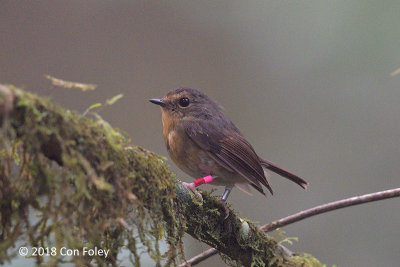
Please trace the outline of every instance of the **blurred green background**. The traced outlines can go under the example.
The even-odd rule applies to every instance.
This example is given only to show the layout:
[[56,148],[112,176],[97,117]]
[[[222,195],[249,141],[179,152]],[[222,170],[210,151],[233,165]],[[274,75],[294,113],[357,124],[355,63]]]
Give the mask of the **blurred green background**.
[[[51,98],[65,107],[82,112],[92,104],[123,92],[124,98],[101,112],[103,117],[129,134],[133,143],[167,156],[162,139],[160,110],[146,99],[160,97],[173,87],[188,86],[200,89],[225,107],[227,113],[260,154],[303,177],[311,183],[307,192],[274,174],[269,179],[276,195],[266,198],[256,192],[251,197],[235,189],[229,200],[233,207],[244,216],[262,224],[323,203],[365,193],[399,187],[400,159],[400,75],[390,76],[392,72],[400,67],[400,1],[120,1],[4,1],[0,1],[0,82],[12,84]],[[297,236],[300,240],[289,248],[295,251],[311,253],[329,266],[399,266],[400,211],[399,198],[336,211],[308,219],[284,228],[288,236]],[[44,77],[45,73],[66,80],[99,84],[98,89],[92,92],[54,88]],[[190,258],[208,247],[188,237],[186,243],[186,256]],[[216,256],[198,266],[223,266],[223,262]],[[171,168],[185,181],[191,180],[170,161]],[[14,266],[29,265],[27,260],[14,261]]]

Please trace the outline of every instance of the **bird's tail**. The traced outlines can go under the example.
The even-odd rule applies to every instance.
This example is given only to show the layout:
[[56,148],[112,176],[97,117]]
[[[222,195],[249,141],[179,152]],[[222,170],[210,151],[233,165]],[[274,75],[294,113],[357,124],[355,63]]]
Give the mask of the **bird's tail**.
[[305,189],[307,188],[308,184],[305,180],[285,170],[273,163],[264,159],[260,158],[260,162],[262,166],[269,170],[274,172],[294,182],[300,186]]

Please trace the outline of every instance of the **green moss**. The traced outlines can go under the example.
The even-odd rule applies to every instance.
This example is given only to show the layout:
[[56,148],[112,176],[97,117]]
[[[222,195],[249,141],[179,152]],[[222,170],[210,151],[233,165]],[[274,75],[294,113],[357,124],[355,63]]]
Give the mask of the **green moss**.
[[[14,111],[9,115],[11,124],[4,126],[0,137],[1,147],[0,170],[1,180],[0,207],[1,211],[0,242],[0,263],[13,258],[12,247],[18,238],[23,237],[29,247],[37,245],[63,247],[80,249],[85,246],[110,249],[113,254],[106,259],[99,257],[74,257],[69,260],[76,264],[117,265],[117,254],[122,247],[126,247],[134,254],[133,261],[136,266],[141,265],[137,246],[144,245],[156,265],[167,264],[174,264],[181,252],[184,221],[176,214],[175,193],[175,178],[168,170],[163,159],[155,154],[138,147],[129,147],[130,141],[124,134],[114,129],[97,115],[94,119],[79,116],[73,112],[64,110],[54,105],[48,100],[9,86],[16,97]],[[66,260],[62,256],[49,257],[36,257],[37,264],[57,264]],[[167,253],[162,253],[158,241],[166,239],[169,246]],[[35,214],[39,220],[34,223],[28,219],[31,214]],[[139,234],[137,238],[132,238],[136,230]],[[130,220],[126,214],[130,214],[134,219]],[[123,223],[129,220],[129,224]]]

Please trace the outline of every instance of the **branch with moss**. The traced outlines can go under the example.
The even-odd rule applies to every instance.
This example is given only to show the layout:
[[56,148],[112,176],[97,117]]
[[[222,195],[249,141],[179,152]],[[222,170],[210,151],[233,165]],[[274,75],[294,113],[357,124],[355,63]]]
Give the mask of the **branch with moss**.
[[[68,259],[59,255],[34,258],[39,265],[50,264],[55,265],[69,261],[79,265],[118,265],[120,249],[129,249],[131,262],[136,266],[140,266],[140,255],[146,252],[154,261],[156,266],[177,265],[184,260],[182,238],[185,232],[218,250],[226,261],[236,265],[257,266],[322,266],[316,259],[308,255],[286,255],[277,242],[251,222],[242,220],[232,209],[228,219],[224,220],[225,210],[216,197],[203,192],[203,202],[198,201],[180,184],[175,175],[168,170],[165,159],[143,148],[131,145],[126,135],[113,128],[98,115],[88,118],[56,106],[49,100],[10,86],[0,86],[0,259],[0,265],[16,256],[14,245],[21,240],[26,240],[17,245],[80,249],[84,247],[110,249],[109,257],[80,255]],[[167,243],[167,248],[163,249],[162,243]]]
[[[264,225],[258,228],[261,230],[266,232],[270,232],[285,226],[308,218],[314,216],[331,211],[348,207],[367,203],[396,197],[400,197],[400,188],[396,188],[383,191],[353,197],[332,202],[321,205],[305,210],[301,211],[297,213]],[[219,253],[215,248],[211,248],[201,253],[186,261],[187,262],[178,266],[182,267],[190,265],[193,266]]]

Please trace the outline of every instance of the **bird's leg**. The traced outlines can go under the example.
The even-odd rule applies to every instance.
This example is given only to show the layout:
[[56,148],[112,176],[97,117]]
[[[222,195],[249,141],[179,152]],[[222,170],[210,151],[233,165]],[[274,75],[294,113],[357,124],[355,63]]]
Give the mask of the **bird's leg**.
[[201,199],[202,199],[202,195],[197,191],[196,187],[200,186],[200,185],[209,183],[213,181],[213,176],[209,175],[198,179],[193,182],[189,183],[184,182],[182,183],[186,188],[190,190],[194,193]]
[[222,196],[221,201],[226,202],[227,199],[232,189],[232,187],[227,186],[226,185],[225,190]]
[[223,194],[221,199],[221,203],[222,203],[225,210],[225,218],[223,219],[227,219],[228,218],[230,213],[228,208],[226,204],[226,201],[232,189],[232,186],[226,186]]
[[186,188],[194,193],[202,200],[202,196],[197,190],[194,182],[189,183],[183,182],[182,181],[182,185],[186,187]]

